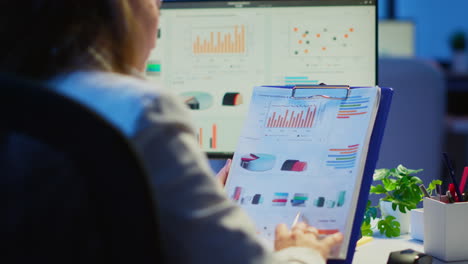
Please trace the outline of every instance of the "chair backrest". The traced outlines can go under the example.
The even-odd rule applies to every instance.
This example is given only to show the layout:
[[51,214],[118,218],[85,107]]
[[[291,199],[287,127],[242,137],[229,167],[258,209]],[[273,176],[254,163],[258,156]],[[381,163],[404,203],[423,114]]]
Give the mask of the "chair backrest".
[[112,263],[156,263],[161,261],[156,209],[147,174],[136,153],[123,135],[115,128],[98,115],[76,102],[58,94],[43,85],[0,75],[0,200],[8,206],[0,206],[2,212],[0,222],[0,242],[7,247],[0,259],[8,258],[5,263]]
[[445,128],[446,98],[446,89],[443,74],[435,65],[423,60],[412,58],[385,58],[379,60],[379,85],[392,87],[394,91],[392,106],[388,117],[386,129],[380,152],[380,157],[376,168],[392,168],[401,164],[413,169],[425,169],[419,175],[426,184],[435,179],[440,179]]

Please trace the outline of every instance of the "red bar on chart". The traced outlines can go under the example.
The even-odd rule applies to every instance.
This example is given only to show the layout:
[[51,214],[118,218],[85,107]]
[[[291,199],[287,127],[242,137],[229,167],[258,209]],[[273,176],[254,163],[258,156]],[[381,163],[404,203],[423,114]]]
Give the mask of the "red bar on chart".
[[316,111],[316,106],[311,106],[307,108],[307,113],[305,109],[300,111],[297,110],[287,109],[282,113],[284,114],[279,114],[278,111],[272,111],[269,115],[268,120],[266,123],[266,128],[309,128],[313,127]]
[[199,143],[202,148],[203,146],[203,129],[201,128],[199,128]]
[[[226,53],[244,53],[246,49],[245,48],[245,36],[246,32],[244,24],[240,26],[240,33],[239,30],[239,25],[237,25],[227,32],[219,32],[213,31],[197,33],[193,45],[193,54],[203,54]],[[201,33],[204,37],[200,36]]]
[[212,137],[213,139],[212,148],[215,149],[217,148],[217,125],[215,124],[213,124],[212,129]]

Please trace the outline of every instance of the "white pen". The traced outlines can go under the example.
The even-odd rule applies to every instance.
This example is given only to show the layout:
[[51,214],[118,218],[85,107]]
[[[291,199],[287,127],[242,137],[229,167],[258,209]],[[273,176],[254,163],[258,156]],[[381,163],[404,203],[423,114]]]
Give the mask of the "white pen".
[[297,223],[301,214],[299,211],[296,215],[294,220],[292,224],[292,227],[294,227]]

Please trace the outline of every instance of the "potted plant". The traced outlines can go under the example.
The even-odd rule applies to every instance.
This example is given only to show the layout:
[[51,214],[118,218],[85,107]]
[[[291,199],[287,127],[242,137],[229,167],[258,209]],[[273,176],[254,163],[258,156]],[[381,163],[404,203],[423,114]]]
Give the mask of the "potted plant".
[[466,73],[468,70],[468,63],[466,55],[466,37],[464,32],[460,31],[453,33],[450,39],[450,44],[453,52],[452,71],[456,73]]
[[[377,219],[379,209],[381,213],[381,217],[377,222],[377,227],[381,233],[388,237],[397,237],[401,234],[407,233],[409,229],[409,211],[416,208],[423,198],[423,194],[419,186],[423,183],[421,179],[414,175],[422,171],[422,169],[416,170],[408,169],[401,164],[397,168],[391,169],[376,169],[373,178],[377,185],[371,186],[370,193],[372,194],[383,195],[378,206],[372,206],[370,201],[368,201],[365,215],[361,230],[363,236],[372,236],[373,234],[371,223],[373,219]],[[440,180],[433,180],[429,185],[427,189],[430,194],[435,190],[436,186],[442,183]]]

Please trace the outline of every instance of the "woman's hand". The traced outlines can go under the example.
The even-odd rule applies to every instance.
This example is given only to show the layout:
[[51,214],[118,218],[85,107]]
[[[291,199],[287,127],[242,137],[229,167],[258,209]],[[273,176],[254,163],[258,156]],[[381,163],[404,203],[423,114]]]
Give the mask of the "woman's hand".
[[275,236],[275,250],[278,251],[285,248],[292,247],[306,247],[314,249],[318,251],[326,261],[332,249],[336,246],[340,245],[343,240],[343,236],[340,232],[326,237],[322,239],[319,239],[319,234],[317,229],[308,225],[304,223],[297,223],[290,231],[285,224],[281,224],[277,226]]
[[232,160],[231,159],[227,159],[226,163],[222,169],[218,172],[217,176],[216,176],[220,183],[224,186],[226,182],[232,162]]

